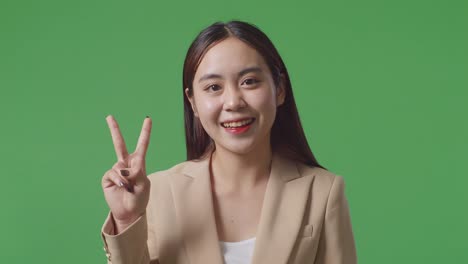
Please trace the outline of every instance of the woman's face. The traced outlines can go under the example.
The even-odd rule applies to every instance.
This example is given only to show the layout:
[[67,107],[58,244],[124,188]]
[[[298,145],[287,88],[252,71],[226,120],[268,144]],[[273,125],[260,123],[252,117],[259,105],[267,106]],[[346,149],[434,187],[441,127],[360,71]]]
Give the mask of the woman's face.
[[198,117],[207,134],[214,140],[217,149],[222,149],[239,154],[246,154],[264,147],[269,147],[271,128],[275,119],[277,106],[284,102],[284,93],[282,87],[275,87],[271,73],[265,61],[258,52],[237,38],[229,37],[210,48],[201,61],[194,77],[193,86],[193,93],[190,97],[187,88],[186,93],[191,103],[195,116]]

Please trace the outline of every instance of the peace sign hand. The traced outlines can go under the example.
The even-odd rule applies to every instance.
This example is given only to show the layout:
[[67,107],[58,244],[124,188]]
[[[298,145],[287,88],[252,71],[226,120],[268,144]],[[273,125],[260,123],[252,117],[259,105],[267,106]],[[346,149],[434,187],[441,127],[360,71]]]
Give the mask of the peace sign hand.
[[106,119],[111,133],[114,146],[118,161],[114,164],[112,168],[105,173],[102,179],[102,186],[105,198],[114,218],[115,224],[115,233],[117,234],[133,223],[139,217],[144,214],[149,198],[150,182],[146,174],[145,159],[147,150],[149,143],[152,124],[151,118],[147,117],[144,121],[141,133],[134,153],[128,154],[126,146],[118,125],[113,116],[108,116]]

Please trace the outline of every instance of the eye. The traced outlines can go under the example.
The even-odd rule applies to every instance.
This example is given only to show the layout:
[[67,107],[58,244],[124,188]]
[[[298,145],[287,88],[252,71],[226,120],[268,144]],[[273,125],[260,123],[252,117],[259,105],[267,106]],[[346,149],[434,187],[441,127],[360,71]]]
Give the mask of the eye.
[[244,80],[241,84],[241,85],[245,85],[243,84],[250,86],[255,84],[259,82],[260,81],[254,78],[248,78]]
[[205,91],[211,92],[215,92],[220,90],[221,88],[222,87],[216,84],[213,84],[208,86],[205,89]]

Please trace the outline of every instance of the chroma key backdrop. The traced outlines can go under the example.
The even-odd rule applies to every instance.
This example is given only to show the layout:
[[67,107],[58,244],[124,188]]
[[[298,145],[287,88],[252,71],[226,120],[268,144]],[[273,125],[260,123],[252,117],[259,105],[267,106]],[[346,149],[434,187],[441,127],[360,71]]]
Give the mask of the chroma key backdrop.
[[0,159],[1,166],[0,216],[0,263],[106,263],[99,232],[108,212],[100,184],[102,175],[116,160],[105,118],[110,113],[118,120],[130,151],[134,149],[144,116],[149,115],[153,118],[153,132],[147,158],[147,172],[166,169],[185,159],[182,104],[182,65],[188,46],[200,30],[214,22],[238,19],[256,24],[272,39],[287,65],[304,128],[311,147],[318,160],[329,170],[344,177],[360,263],[392,264],[397,263],[468,263],[468,165],[468,0],[321,1],[141,1],[101,0],[62,1],[2,0],[0,4]]

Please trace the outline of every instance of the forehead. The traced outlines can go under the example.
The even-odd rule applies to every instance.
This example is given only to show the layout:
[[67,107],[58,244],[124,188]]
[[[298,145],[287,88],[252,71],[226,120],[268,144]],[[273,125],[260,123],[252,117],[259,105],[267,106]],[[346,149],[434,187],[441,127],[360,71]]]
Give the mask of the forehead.
[[196,80],[206,73],[214,73],[223,75],[236,74],[247,67],[259,67],[265,71],[267,67],[263,58],[256,50],[237,38],[230,37],[218,43],[209,49],[202,59],[195,74],[195,80]]

